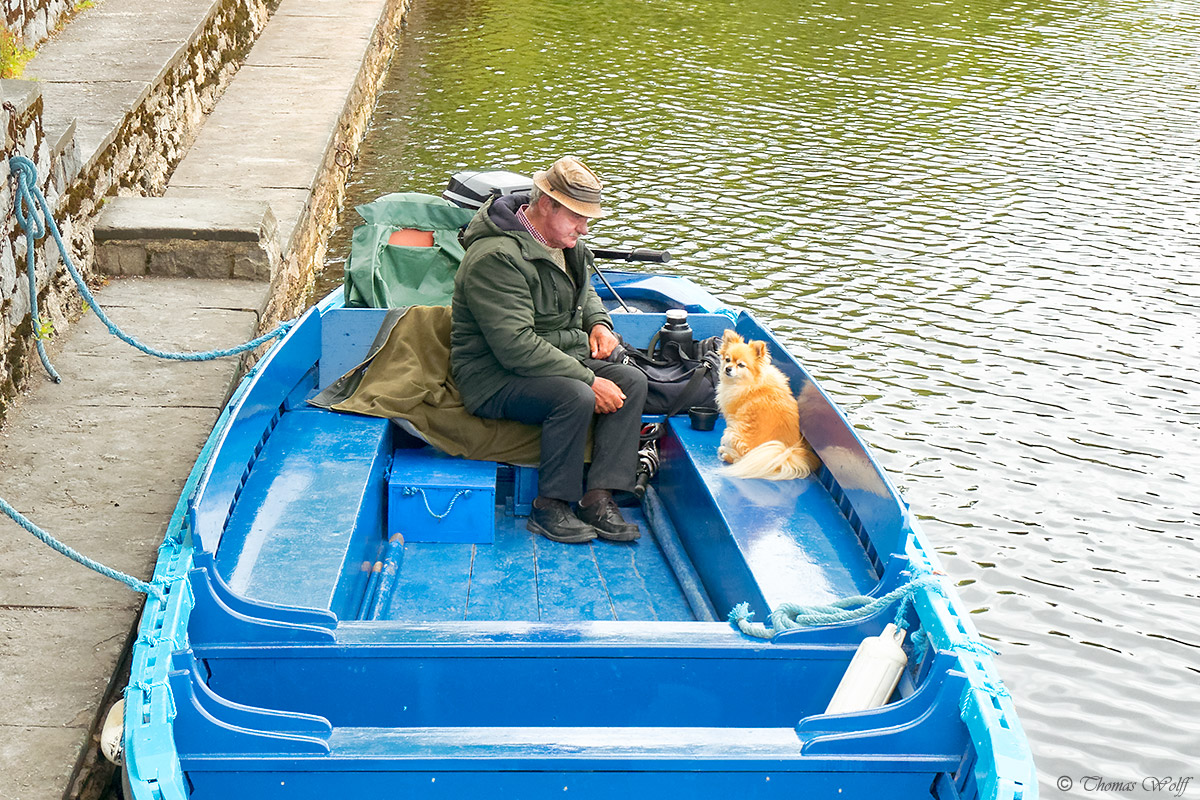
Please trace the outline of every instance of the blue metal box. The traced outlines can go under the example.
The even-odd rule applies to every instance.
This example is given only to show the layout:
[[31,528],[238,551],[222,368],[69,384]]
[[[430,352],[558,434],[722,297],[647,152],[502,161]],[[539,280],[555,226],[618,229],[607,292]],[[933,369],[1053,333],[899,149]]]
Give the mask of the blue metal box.
[[396,449],[389,477],[387,519],[389,536],[399,533],[409,542],[493,543],[495,535],[496,462],[470,461],[452,458],[430,447],[417,450]]

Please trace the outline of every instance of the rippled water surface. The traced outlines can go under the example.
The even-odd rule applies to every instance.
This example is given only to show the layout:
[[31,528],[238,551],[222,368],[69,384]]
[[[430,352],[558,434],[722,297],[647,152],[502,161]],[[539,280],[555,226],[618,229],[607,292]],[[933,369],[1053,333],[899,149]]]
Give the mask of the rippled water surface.
[[[593,244],[668,247],[675,257],[667,269],[693,275],[726,300],[766,318],[845,408],[919,515],[982,632],[1002,653],[998,661],[1035,749],[1044,797],[1165,797],[1141,787],[1144,776],[1198,776],[1183,796],[1200,796],[1200,455],[1200,320],[1200,3],[1159,0],[1009,2],[696,1],[417,0],[354,178],[350,206],[398,189],[440,192],[449,173],[470,167],[534,171],[564,152],[579,155],[606,179],[611,216],[593,227]],[[337,284],[355,215],[349,209],[331,249],[325,285]],[[1136,790],[1086,791],[1084,776],[1138,783]],[[1076,782],[1067,793],[1056,787],[1062,775]]]

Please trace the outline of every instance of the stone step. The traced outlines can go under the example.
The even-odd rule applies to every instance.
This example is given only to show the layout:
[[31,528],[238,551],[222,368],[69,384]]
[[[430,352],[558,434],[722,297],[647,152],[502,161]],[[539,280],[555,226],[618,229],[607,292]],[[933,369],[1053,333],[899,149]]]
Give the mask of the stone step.
[[294,257],[310,271],[336,221],[337,209],[360,136],[373,109],[376,91],[384,76],[405,0],[281,0],[268,25],[171,177],[165,195],[170,198],[228,196],[269,202],[279,223],[280,243],[285,259]]
[[117,197],[105,204],[94,229],[96,272],[115,276],[152,275],[159,276],[269,280],[279,262],[278,225],[269,204],[265,201],[232,200],[222,196],[181,198],[145,197]]

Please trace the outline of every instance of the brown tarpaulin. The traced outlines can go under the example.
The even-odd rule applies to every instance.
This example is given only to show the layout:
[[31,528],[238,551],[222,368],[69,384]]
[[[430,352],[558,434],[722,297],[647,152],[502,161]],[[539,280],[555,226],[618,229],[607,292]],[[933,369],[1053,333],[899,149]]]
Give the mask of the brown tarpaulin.
[[484,419],[471,414],[465,408],[449,374],[450,310],[449,306],[414,306],[389,313],[366,360],[308,402],[319,407],[383,418],[407,420],[426,441],[450,455],[517,464],[537,465],[540,452],[540,428],[512,421]]

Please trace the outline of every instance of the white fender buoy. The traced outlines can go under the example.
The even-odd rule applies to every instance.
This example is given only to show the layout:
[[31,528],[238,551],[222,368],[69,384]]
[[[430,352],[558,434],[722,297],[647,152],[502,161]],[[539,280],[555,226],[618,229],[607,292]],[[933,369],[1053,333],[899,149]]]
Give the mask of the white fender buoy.
[[123,751],[124,747],[123,736],[124,699],[122,698],[113,705],[106,716],[101,732],[100,741],[100,746],[102,753],[106,759],[115,765],[120,766],[123,762]]
[[826,710],[825,714],[848,713],[884,706],[894,692],[907,661],[902,645],[906,632],[889,623],[878,637],[867,637],[859,646],[836,691]]

